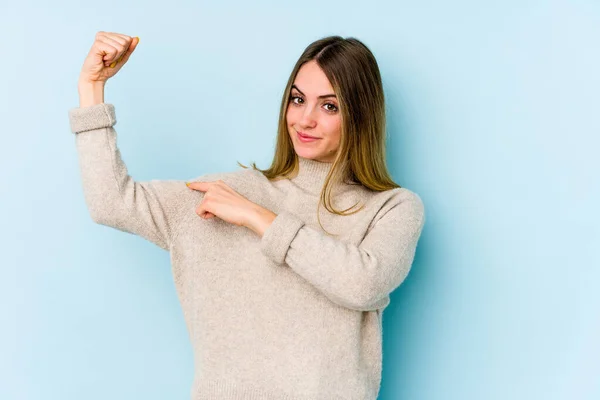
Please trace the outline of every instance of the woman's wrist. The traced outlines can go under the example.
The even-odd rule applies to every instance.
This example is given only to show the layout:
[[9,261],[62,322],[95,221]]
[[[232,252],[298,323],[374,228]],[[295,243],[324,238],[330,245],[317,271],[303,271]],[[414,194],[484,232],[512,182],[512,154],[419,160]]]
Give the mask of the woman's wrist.
[[78,84],[78,89],[80,101],[79,107],[86,107],[97,104],[104,103],[104,90],[105,82],[97,82],[99,81],[92,82],[80,80]]

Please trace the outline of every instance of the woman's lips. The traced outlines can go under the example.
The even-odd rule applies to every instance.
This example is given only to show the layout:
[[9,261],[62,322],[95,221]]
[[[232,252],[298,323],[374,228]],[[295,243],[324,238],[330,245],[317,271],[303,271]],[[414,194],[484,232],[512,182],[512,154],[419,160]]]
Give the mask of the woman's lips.
[[303,132],[299,131],[297,131],[297,133],[305,137],[310,138],[319,138],[317,137],[313,137],[315,136],[308,135]]
[[297,132],[298,138],[301,142],[308,143],[306,142],[311,142],[321,139],[319,138],[313,137],[304,135],[299,132]]
[[299,140],[303,143],[315,142],[316,141],[320,139],[321,138],[315,138],[308,136],[304,136],[299,133],[301,132],[297,132],[298,134],[298,140]]

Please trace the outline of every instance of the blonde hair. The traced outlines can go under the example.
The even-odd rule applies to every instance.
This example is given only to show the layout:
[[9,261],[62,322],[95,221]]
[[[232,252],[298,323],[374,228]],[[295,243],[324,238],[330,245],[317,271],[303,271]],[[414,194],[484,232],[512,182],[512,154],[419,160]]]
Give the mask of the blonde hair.
[[[361,210],[365,205],[354,211],[345,213],[356,205],[342,211],[336,210],[332,205],[332,189],[336,182],[342,182],[350,184],[360,184],[373,191],[383,191],[401,187],[392,180],[386,165],[386,117],[384,92],[378,65],[374,56],[367,46],[357,39],[351,37],[329,36],[315,41],[306,48],[296,63],[290,75],[281,101],[276,146],[271,166],[264,170],[258,168],[252,163],[253,169],[259,171],[270,180],[294,177],[298,171],[298,160],[287,128],[286,115],[290,101],[292,85],[300,68],[306,63],[315,60],[330,82],[338,99],[341,116],[341,134],[339,146],[335,158],[321,190],[319,207],[322,203],[329,212],[339,215],[351,215]],[[237,162],[242,168],[248,167]],[[319,225],[324,229],[319,218]]]

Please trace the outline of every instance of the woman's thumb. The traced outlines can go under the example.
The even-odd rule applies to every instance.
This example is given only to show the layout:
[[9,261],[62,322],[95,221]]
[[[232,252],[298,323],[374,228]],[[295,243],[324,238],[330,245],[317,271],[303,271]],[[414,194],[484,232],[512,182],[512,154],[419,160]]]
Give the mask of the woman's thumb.
[[140,40],[139,37],[134,37],[130,45],[123,58],[126,57],[127,57],[137,48],[137,44],[138,46]]

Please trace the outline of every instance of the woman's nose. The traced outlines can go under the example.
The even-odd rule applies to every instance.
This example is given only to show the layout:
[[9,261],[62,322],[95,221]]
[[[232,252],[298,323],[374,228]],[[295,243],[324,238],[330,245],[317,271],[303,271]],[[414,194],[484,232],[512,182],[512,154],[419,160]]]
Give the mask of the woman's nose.
[[301,121],[300,121],[302,126],[307,127],[312,127],[316,124],[316,120],[313,114],[313,109],[308,107],[306,107],[302,115]]

